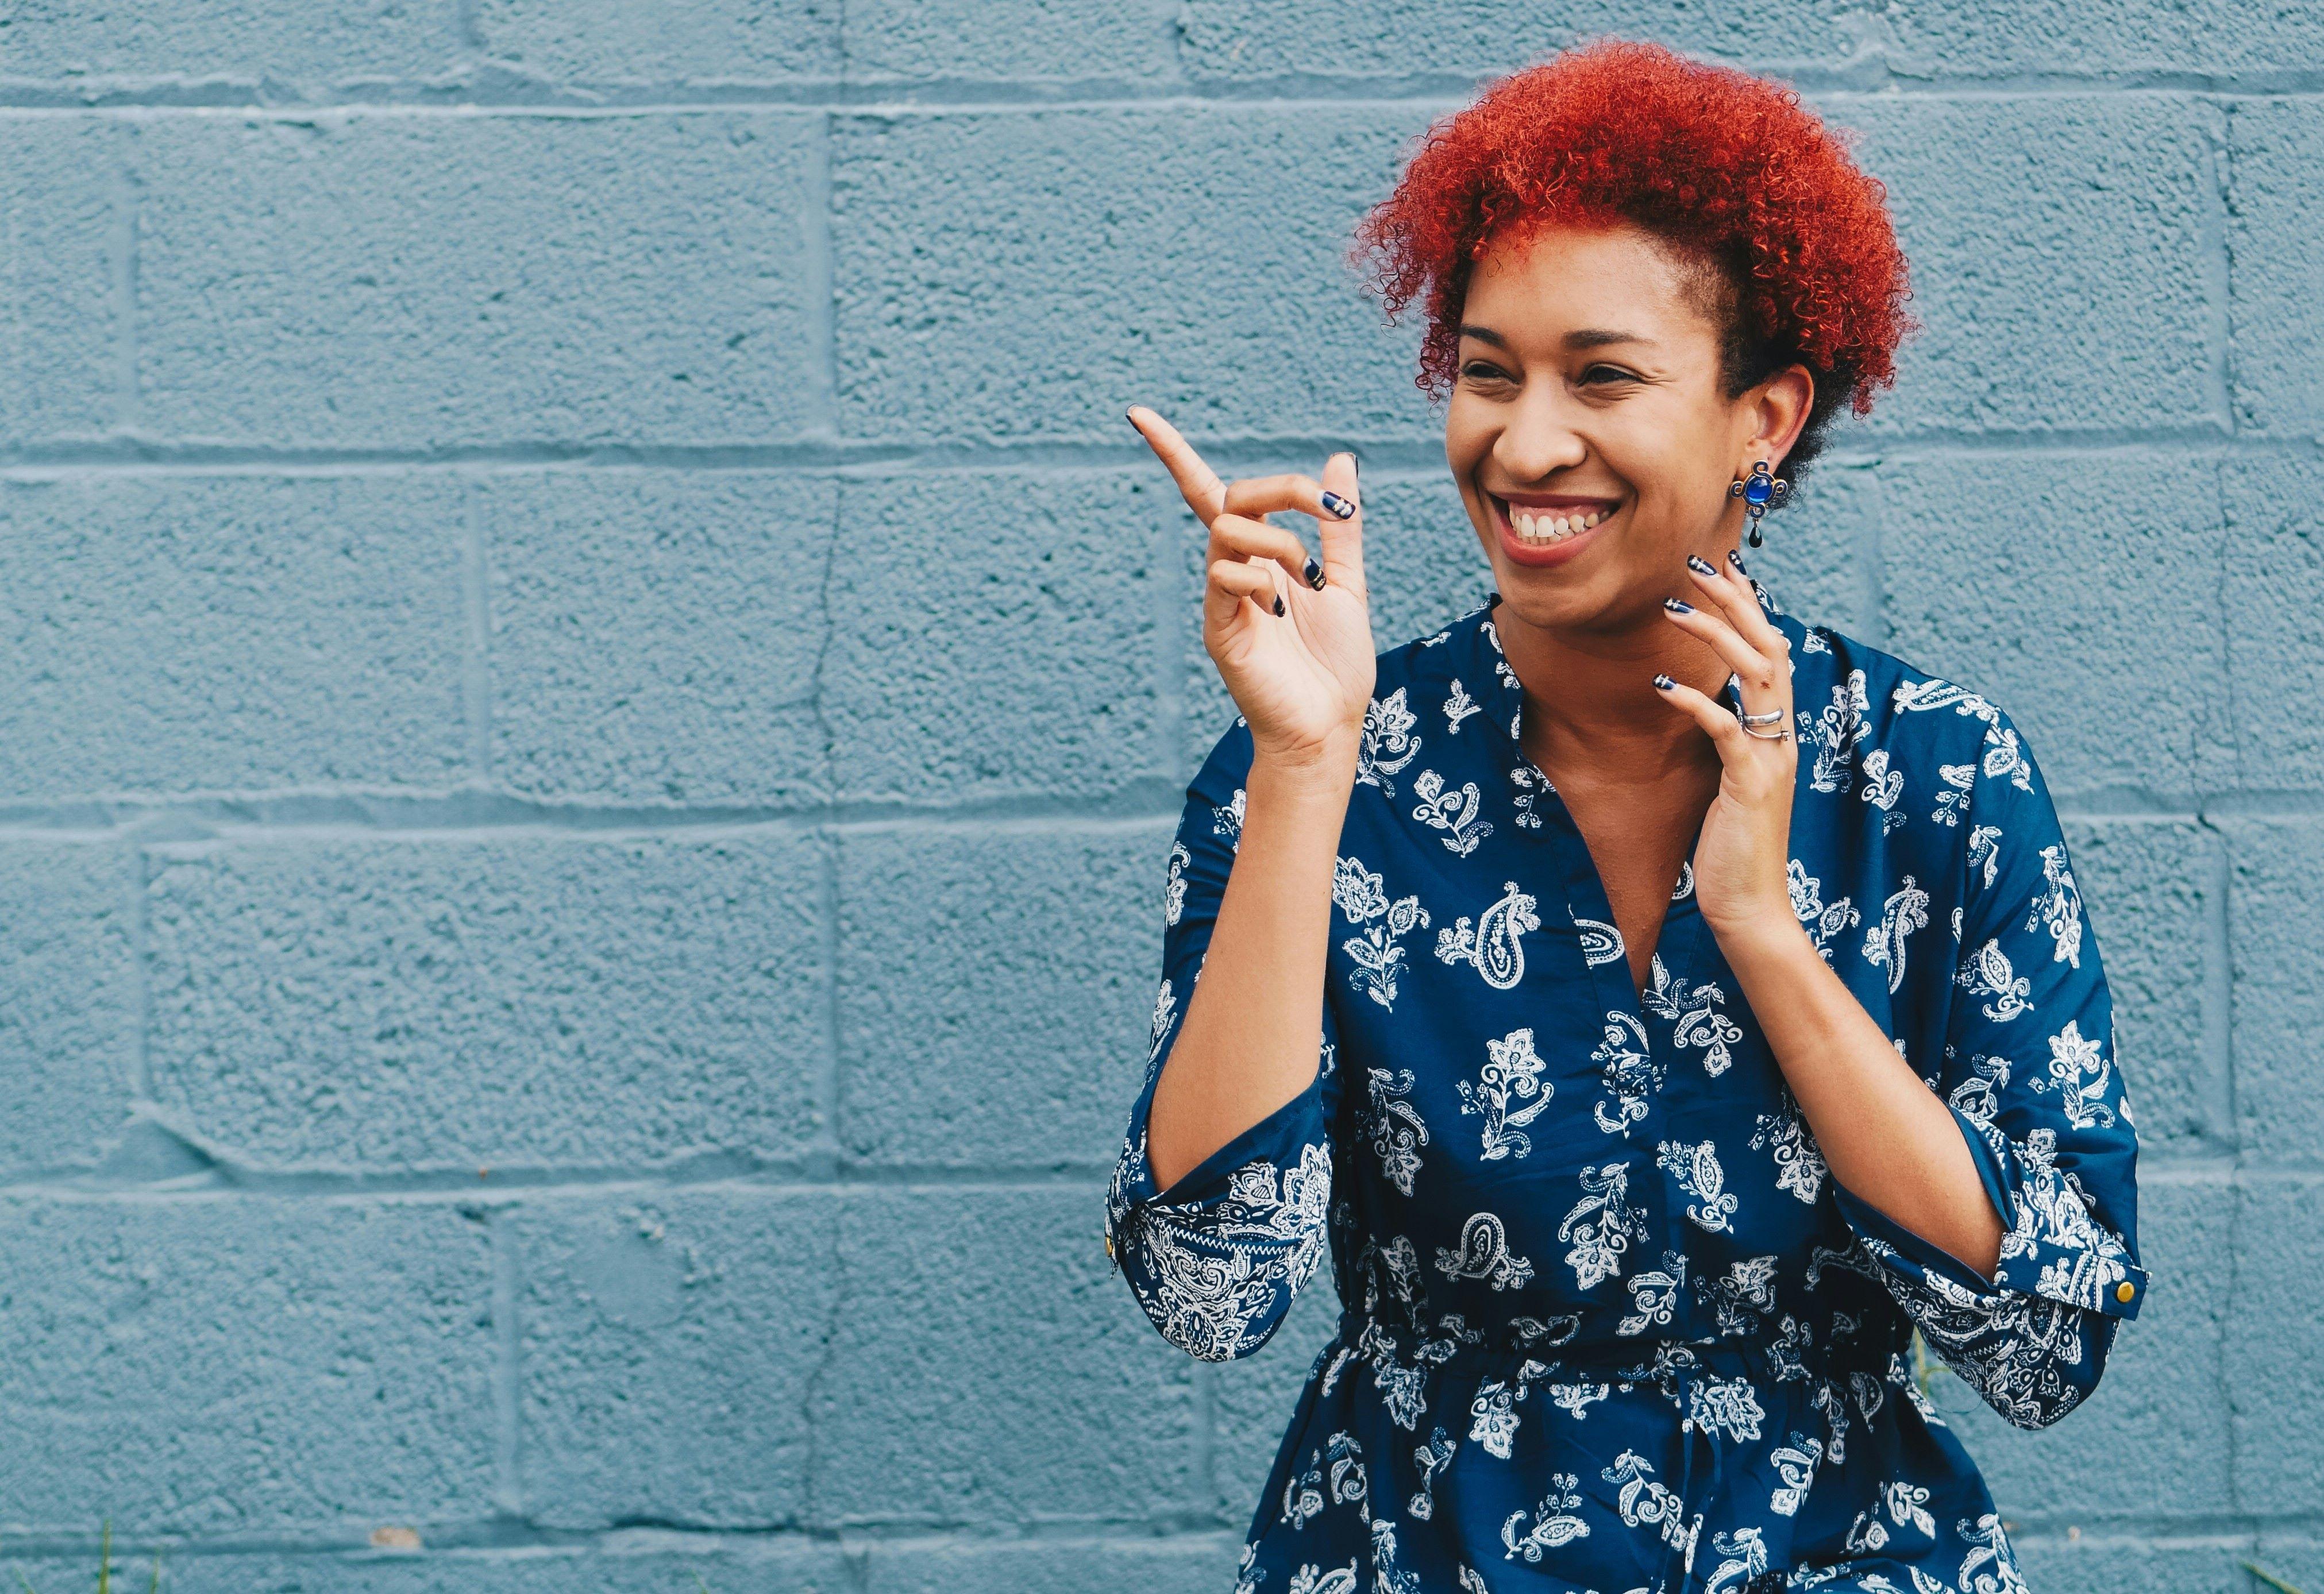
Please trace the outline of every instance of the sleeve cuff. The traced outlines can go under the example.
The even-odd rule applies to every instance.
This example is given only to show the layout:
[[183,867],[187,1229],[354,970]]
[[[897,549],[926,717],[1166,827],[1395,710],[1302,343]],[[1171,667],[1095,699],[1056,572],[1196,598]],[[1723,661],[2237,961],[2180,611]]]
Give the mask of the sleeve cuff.
[[1300,1166],[1305,1147],[1327,1143],[1320,1074],[1299,1094],[1224,1144],[1166,1190],[1158,1189],[1146,1154],[1145,1125],[1141,1120],[1135,1141],[1125,1147],[1109,1202],[1108,1249],[1117,1262],[1124,1230],[1132,1212],[1152,1204],[1194,1209],[1221,1199],[1231,1191],[1235,1174],[1257,1162],[1282,1168]]
[[1108,1215],[1107,1248],[1148,1315],[1166,1338],[1202,1360],[1219,1361],[1246,1356],[1266,1342],[1324,1255],[1333,1171],[1317,1084],[1220,1147],[1166,1191],[1154,1194],[1141,1134],[1119,1170]]
[[1882,1242],[1873,1249],[1885,1263],[1919,1283],[1924,1275],[1940,1275],[1961,1290],[1991,1302],[2004,1290],[2041,1296],[2126,1320],[2136,1316],[2146,1295],[2147,1275],[2110,1236],[2103,1236],[2052,1171],[2036,1184],[2020,1175],[1992,1141],[1999,1137],[1954,1106],[1952,1115],[1978,1166],[1979,1179],[2006,1230],[1996,1277],[1988,1280],[1953,1255],[1887,1217],[1834,1182],[1834,1194],[1843,1216],[1859,1234]]

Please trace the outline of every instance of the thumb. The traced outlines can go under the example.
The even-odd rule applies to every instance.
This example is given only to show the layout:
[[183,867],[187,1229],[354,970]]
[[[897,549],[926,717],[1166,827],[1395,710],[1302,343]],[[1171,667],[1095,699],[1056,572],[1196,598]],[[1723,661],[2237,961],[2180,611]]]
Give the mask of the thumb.
[[1331,514],[1320,521],[1322,556],[1327,585],[1346,586],[1360,595],[1367,594],[1363,558],[1363,517],[1358,457],[1351,450],[1332,454],[1319,478],[1323,488],[1355,505],[1356,512],[1343,521]]

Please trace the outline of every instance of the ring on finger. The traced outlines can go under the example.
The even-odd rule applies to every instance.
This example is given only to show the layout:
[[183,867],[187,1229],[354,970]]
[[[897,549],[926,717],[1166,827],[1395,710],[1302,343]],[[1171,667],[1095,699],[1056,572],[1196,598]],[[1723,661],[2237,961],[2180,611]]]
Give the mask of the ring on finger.
[[1770,710],[1761,714],[1738,714],[1738,718],[1746,727],[1775,723],[1787,718],[1785,711],[1780,708]]

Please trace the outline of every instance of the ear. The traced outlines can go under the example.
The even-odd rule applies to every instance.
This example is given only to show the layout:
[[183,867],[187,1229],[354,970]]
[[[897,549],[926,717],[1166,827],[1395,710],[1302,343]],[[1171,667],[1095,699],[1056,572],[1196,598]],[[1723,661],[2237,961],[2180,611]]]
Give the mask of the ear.
[[1749,460],[1768,460],[1771,470],[1780,472],[1782,462],[1795,444],[1807,421],[1814,395],[1814,377],[1806,366],[1795,363],[1771,375],[1744,396],[1745,414],[1752,433],[1747,447]]

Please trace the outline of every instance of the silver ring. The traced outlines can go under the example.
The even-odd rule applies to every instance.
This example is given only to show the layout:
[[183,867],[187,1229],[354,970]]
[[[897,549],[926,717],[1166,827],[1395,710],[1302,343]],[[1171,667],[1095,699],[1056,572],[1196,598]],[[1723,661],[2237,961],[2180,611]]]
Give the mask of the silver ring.
[[1746,734],[1758,740],[1789,740],[1793,734],[1792,729],[1787,725],[1771,734],[1763,733],[1754,728],[1748,721],[1750,716],[1744,716],[1745,722],[1743,725]]
[[1769,710],[1762,714],[1738,714],[1738,717],[1747,726],[1769,724],[1784,720],[1786,716],[1785,710]]

